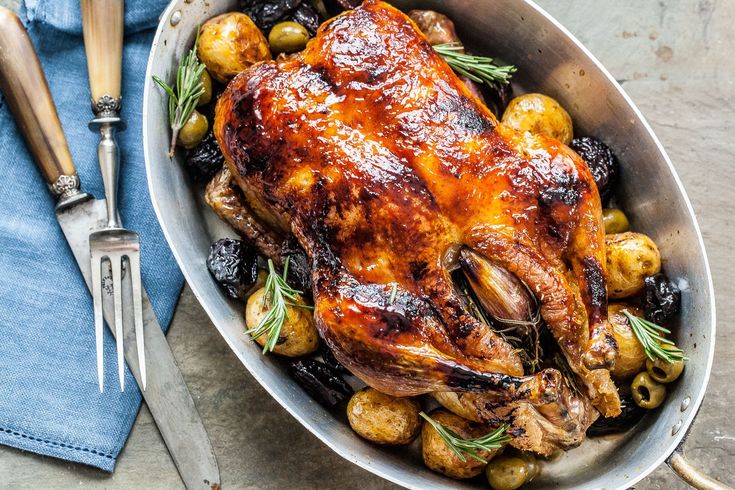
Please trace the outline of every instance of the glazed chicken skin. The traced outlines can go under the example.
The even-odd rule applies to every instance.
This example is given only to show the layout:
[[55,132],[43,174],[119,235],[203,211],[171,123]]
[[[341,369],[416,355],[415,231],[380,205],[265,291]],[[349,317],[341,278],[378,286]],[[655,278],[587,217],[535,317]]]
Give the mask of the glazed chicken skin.
[[[383,2],[372,0],[325,23],[302,53],[255,65],[233,79],[217,104],[214,130],[231,174],[251,211],[273,235],[294,234],[311,261],[315,317],[321,334],[339,361],[366,383],[386,393],[405,396],[446,390],[470,395],[479,418],[491,422],[509,421],[520,447],[547,454],[555,448],[577,445],[597,415],[590,403],[606,417],[620,413],[618,396],[609,374],[617,349],[607,321],[604,245],[600,198],[589,170],[576,154],[556,140],[516,132],[502,125],[446,65],[407,16]],[[536,296],[542,315],[585,393],[571,392],[559,371],[550,368],[526,377],[517,351],[489,326],[469,315],[449,276],[462,248],[514,274]]]

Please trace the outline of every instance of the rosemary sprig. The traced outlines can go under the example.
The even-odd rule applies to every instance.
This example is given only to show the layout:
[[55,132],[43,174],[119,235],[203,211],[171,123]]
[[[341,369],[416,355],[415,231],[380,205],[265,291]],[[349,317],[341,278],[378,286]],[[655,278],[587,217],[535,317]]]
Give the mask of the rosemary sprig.
[[455,72],[466,77],[475,82],[488,84],[490,85],[494,82],[509,83],[511,76],[518,69],[512,65],[496,65],[494,58],[472,55],[465,53],[463,45],[455,42],[433,45],[434,50],[439,54]]
[[288,306],[297,307],[307,309],[313,309],[313,307],[299,303],[302,291],[290,287],[286,281],[290,256],[284,261],[283,274],[279,276],[271,259],[268,260],[269,273],[265,283],[262,308],[269,310],[256,327],[249,329],[245,333],[250,335],[251,339],[255,340],[261,336],[267,334],[267,340],[263,348],[263,354],[273,350],[278,342],[283,325],[288,318]]
[[481,437],[470,439],[464,439],[448,428],[435,420],[422,411],[420,414],[437,432],[442,439],[447,445],[460,459],[463,463],[467,461],[465,455],[483,463],[487,463],[487,461],[478,455],[476,451],[485,450],[489,451],[500,448],[512,439],[504,435],[509,426],[507,425],[502,425],[493,431]]
[[205,91],[201,76],[206,66],[199,61],[196,52],[199,35],[198,29],[194,46],[183,58],[177,70],[175,88],[171,87],[155,74],[152,78],[169,96],[168,105],[170,124],[172,131],[169,156],[173,158],[179,132],[186,123],[197,105],[199,98]]
[[632,314],[628,311],[624,309],[623,314],[629,319],[632,329],[643,348],[648,358],[653,362],[656,357],[668,363],[679,361],[687,361],[688,359],[682,350],[675,346],[674,342],[660,335],[672,333],[667,329],[645,319]]

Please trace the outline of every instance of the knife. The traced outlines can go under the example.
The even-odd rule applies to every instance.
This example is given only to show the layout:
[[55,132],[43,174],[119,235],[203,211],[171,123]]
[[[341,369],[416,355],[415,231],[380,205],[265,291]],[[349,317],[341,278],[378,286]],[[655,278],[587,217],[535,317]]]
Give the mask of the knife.
[[[32,155],[51,191],[57,198],[56,212],[57,218],[88,287],[90,282],[89,233],[98,229],[106,222],[106,206],[104,200],[98,200],[80,190],[80,180],[76,172],[61,125],[40,64],[28,35],[17,16],[9,10],[0,6],[0,90],[4,96]],[[146,389],[142,394],[185,485],[189,489],[219,488],[219,470],[208,436],[144,289],[143,294],[143,312],[145,340],[149,377]],[[141,383],[131,311],[125,313],[125,355],[130,369],[137,382]],[[103,313],[109,327],[114,316],[110,291],[107,290]],[[124,281],[123,304],[132,307],[132,293],[129,281]],[[103,280],[110,281],[112,276],[107,275]]]

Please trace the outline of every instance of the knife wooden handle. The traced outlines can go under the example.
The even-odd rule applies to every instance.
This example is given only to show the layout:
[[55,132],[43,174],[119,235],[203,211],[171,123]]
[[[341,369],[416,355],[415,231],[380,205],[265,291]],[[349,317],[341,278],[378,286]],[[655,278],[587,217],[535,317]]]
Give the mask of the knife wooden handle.
[[16,14],[0,6],[0,90],[6,99],[29,149],[44,177],[54,193],[58,196],[74,191],[79,188],[79,182],[58,115],[37,55],[25,29]]
[[81,8],[83,24],[83,30],[91,93],[93,104],[98,103],[105,95],[114,100],[119,99],[121,95],[121,65],[122,57],[124,4],[123,0],[81,0]]

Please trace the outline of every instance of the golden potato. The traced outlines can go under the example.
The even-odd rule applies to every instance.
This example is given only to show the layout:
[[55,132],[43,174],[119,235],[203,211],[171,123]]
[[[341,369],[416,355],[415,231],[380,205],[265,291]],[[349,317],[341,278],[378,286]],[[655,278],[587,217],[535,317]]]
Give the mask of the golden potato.
[[618,346],[618,357],[612,372],[613,376],[618,379],[624,379],[629,378],[641,371],[645,369],[647,357],[641,345],[631,327],[629,319],[622,312],[624,309],[636,316],[643,316],[643,312],[639,309],[625,304],[610,304],[608,307],[608,319],[611,326],[614,337]]
[[519,131],[544,135],[557,140],[565,144],[569,144],[573,137],[573,126],[572,119],[564,108],[554,99],[542,94],[532,93],[522,95],[511,100],[502,117],[502,123]]
[[[312,310],[291,306],[286,306],[288,317],[282,325],[278,342],[273,350],[274,353],[290,357],[296,357],[312,353],[318,348],[319,340]],[[266,288],[261,288],[251,295],[248,299],[246,307],[246,324],[249,330],[257,327],[268,312],[263,303]],[[258,337],[255,341],[262,346],[267,342],[268,335],[267,333]]]
[[[457,479],[464,479],[474,477],[482,472],[486,464],[466,456],[464,463],[446,444],[439,434],[430,423],[424,421],[421,433],[422,443],[422,454],[425,465],[432,470]],[[461,437],[467,439],[481,437],[492,431],[487,426],[475,423],[442,409],[431,412],[430,417],[443,425]],[[478,451],[478,456],[488,461],[503,450],[501,449],[489,451]]]
[[271,59],[271,53],[266,39],[258,28],[247,15],[239,12],[229,12],[210,19],[202,25],[197,47],[197,54],[200,60],[205,64],[209,74],[221,83],[227,83],[236,75],[255,63]]
[[460,394],[453,392],[435,392],[430,395],[446,409],[459,416],[474,422],[481,422],[477,410],[470,405],[464,402],[465,394]]
[[348,421],[353,430],[362,437],[378,444],[393,445],[402,445],[409,444],[418,434],[421,428],[420,405],[416,399],[396,397],[382,393],[368,386],[354,394],[348,403],[347,412]]
[[654,242],[647,236],[640,233],[627,232],[615,234],[609,234],[605,236],[607,270],[607,278],[608,296],[612,299],[626,298],[640,292],[644,287],[644,281],[645,277],[658,273],[661,268],[660,252]]

